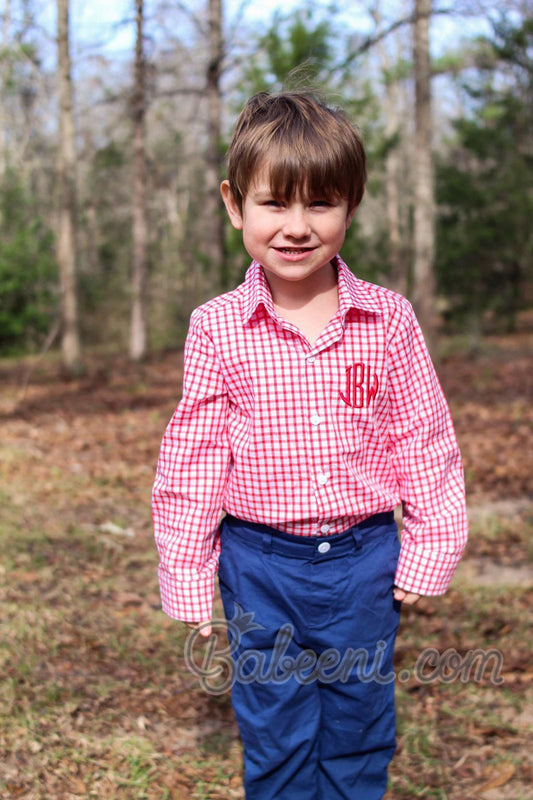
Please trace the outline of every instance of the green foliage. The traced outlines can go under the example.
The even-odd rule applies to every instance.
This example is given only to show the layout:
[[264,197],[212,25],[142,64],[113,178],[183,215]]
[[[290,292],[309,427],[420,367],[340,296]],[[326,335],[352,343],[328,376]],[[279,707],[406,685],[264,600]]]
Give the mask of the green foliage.
[[5,354],[19,352],[37,347],[49,328],[53,317],[57,310],[57,268],[53,247],[53,236],[36,211],[36,200],[21,184],[16,175],[8,172],[0,189],[0,284],[2,288],[0,295],[0,352]]
[[[131,280],[131,219],[129,210],[131,202],[131,166],[132,152],[126,137],[117,136],[110,139],[94,153],[86,178],[92,208],[80,203],[80,235],[78,239],[79,272],[78,278],[81,330],[82,337],[93,344],[111,343],[119,347],[123,346],[123,332],[127,330],[130,300],[128,292]],[[89,253],[88,241],[94,250]],[[90,214],[94,214],[91,228]]]
[[533,31],[527,22],[520,30],[500,26],[495,30],[494,52],[496,57],[511,61],[511,70],[505,82],[496,83],[491,72],[490,81],[483,74],[477,86],[465,86],[474,105],[471,117],[458,119],[454,124],[456,139],[451,152],[437,164],[437,197],[440,209],[437,233],[437,269],[440,288],[449,299],[450,316],[479,328],[483,316],[491,315],[503,320],[507,329],[512,329],[516,313],[524,303],[527,280],[530,276],[533,241],[530,222],[533,210],[533,197],[530,190],[533,155],[530,138],[533,125],[533,112],[527,96],[531,93],[531,70],[524,70],[521,65],[525,62],[524,51]]
[[524,71],[524,77],[531,79],[533,68],[530,55],[533,33],[533,18],[525,18],[522,25],[515,26],[503,16],[494,26],[494,36],[493,47],[497,57],[503,61],[515,66]]
[[257,49],[244,73],[242,87],[245,98],[260,91],[276,91],[296,85],[301,85],[318,87],[324,80],[333,58],[331,43],[332,31],[327,20],[314,21],[313,12],[310,8],[284,14],[277,12],[273,15],[271,24],[266,33],[259,37]]
[[297,12],[294,19],[287,32],[287,38],[284,42],[280,31],[279,20],[274,17],[273,25],[263,39],[263,46],[268,56],[272,74],[277,81],[284,81],[291,71],[305,64],[306,77],[313,82],[317,80],[321,71],[330,61],[331,55],[328,39],[329,29],[327,23],[323,21],[318,23],[315,28],[307,27],[302,17],[302,12]]
[[382,231],[377,230],[375,236],[370,237],[362,233],[357,215],[348,230],[341,252],[343,258],[352,272],[362,279],[368,281],[378,283],[383,280],[383,274],[384,266],[387,262],[386,239]]
[[383,80],[385,84],[393,83],[410,78],[413,71],[413,66],[412,61],[402,58],[400,58],[389,67],[383,70]]
[[117,142],[111,140],[109,143],[97,151],[94,158],[93,167],[97,174],[100,170],[106,170],[124,166],[125,161],[124,152]]
[[432,74],[435,75],[443,73],[451,73],[458,76],[465,65],[465,60],[463,52],[448,52],[437,58],[432,61]]

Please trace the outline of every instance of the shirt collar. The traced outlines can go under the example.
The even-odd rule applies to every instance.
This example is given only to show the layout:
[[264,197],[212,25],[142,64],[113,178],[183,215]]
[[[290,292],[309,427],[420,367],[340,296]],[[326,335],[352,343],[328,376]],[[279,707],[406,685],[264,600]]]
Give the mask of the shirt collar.
[[[357,278],[349,269],[341,257],[337,255],[334,260],[337,268],[338,282],[339,309],[343,324],[349,309],[353,307],[372,313],[381,313],[381,307],[373,296],[369,294],[367,283]],[[243,301],[241,314],[243,325],[247,324],[258,308],[262,304],[269,315],[278,320],[273,304],[272,294],[263,269],[259,262],[253,260],[245,275]]]

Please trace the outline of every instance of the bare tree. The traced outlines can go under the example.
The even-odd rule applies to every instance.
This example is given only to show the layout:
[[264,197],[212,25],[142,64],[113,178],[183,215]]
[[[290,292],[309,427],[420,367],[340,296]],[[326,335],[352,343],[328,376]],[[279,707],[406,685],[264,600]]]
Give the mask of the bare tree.
[[431,71],[429,41],[429,30],[431,10],[431,0],[415,0],[415,16],[413,42],[414,46],[415,94],[415,150],[414,173],[414,251],[413,274],[413,303],[430,350],[435,357],[436,316],[434,262],[435,250],[435,223],[434,168],[432,149],[431,82]]
[[210,291],[216,293],[221,286],[221,273],[224,262],[224,232],[221,199],[219,189],[221,178],[221,105],[220,77],[224,53],[222,26],[222,0],[209,0],[208,15],[208,59],[206,88],[208,112],[208,143],[206,173],[206,217],[209,231],[204,248],[208,261],[208,282]]
[[134,130],[134,175],[133,198],[133,297],[130,336],[130,357],[135,360],[140,360],[145,357],[147,349],[147,322],[146,299],[147,269],[146,177],[147,176],[145,119],[146,115],[146,63],[143,42],[143,25],[144,21],[143,0],[136,0],[136,35],[133,108]]
[[69,0],[57,0],[57,38],[59,101],[59,142],[57,166],[59,201],[59,226],[57,245],[57,256],[60,274],[61,296],[61,320],[62,324],[61,343],[63,368],[70,377],[83,373],[79,332],[77,289],[76,207],[76,161],[69,36]]
[[11,19],[11,0],[5,0],[5,5],[3,17],[2,34],[2,42],[3,58],[1,63],[0,78],[0,165],[0,179],[4,176],[7,168],[7,124],[6,101],[6,89],[8,81],[10,69],[9,56]]
[[[407,287],[407,272],[403,257],[403,251],[401,238],[400,215],[399,171],[400,162],[399,143],[400,125],[398,107],[398,82],[393,73],[391,60],[384,39],[378,39],[377,48],[384,78],[385,92],[385,134],[387,145],[385,160],[385,192],[390,270],[388,285],[396,291],[405,294]],[[378,1],[371,12],[378,30],[381,26],[381,14]]]

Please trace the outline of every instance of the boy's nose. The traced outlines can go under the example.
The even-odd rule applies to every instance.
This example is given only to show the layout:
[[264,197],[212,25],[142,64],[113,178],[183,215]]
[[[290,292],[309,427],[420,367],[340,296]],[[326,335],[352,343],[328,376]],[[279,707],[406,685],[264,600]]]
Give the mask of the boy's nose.
[[286,236],[293,238],[303,238],[309,235],[310,231],[310,227],[304,210],[292,209],[288,211],[284,221],[283,232]]

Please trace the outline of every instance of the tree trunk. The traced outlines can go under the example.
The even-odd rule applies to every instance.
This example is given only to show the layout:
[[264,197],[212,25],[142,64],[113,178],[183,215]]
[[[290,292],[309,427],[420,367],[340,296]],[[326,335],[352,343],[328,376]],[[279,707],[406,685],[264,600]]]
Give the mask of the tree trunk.
[[134,170],[133,203],[133,295],[130,336],[130,357],[135,360],[143,360],[147,351],[147,323],[146,300],[147,266],[146,180],[147,173],[145,123],[146,112],[145,63],[143,40],[143,0],[136,0],[136,37],[133,104],[134,134]]
[[432,149],[431,80],[429,38],[429,29],[431,10],[431,0],[415,0],[414,47],[415,91],[415,152],[414,175],[414,252],[413,275],[413,304],[432,355],[436,356],[435,347],[436,329],[437,325],[435,295],[434,257],[435,253],[435,220],[434,169]]
[[7,104],[6,100],[7,92],[7,87],[10,71],[10,38],[11,16],[11,0],[6,0],[3,17],[2,48],[4,56],[1,63],[0,82],[0,171],[0,181],[4,178],[7,168],[8,159],[7,154]]
[[207,279],[209,292],[214,295],[225,285],[224,266],[224,230],[221,198],[219,188],[222,177],[221,134],[221,104],[220,77],[223,57],[222,16],[222,0],[209,0],[208,15],[208,35],[209,57],[207,72],[208,140],[206,179],[206,210],[207,232],[204,250],[208,262]]
[[[407,290],[407,266],[403,258],[404,248],[402,249],[400,218],[399,168],[400,164],[399,153],[399,143],[398,84],[396,79],[390,74],[391,62],[384,40],[380,39],[377,45],[385,83],[385,136],[388,144],[385,160],[385,192],[390,271],[388,281],[388,287],[404,295]],[[376,29],[380,29],[382,20],[379,5],[377,2],[371,12],[376,24]]]
[[[389,241],[390,276],[389,281],[390,288],[402,294],[406,294],[407,286],[407,270],[402,255],[403,251],[401,237],[400,219],[399,170],[399,142],[397,141],[388,148],[385,166],[385,179],[386,201]],[[386,84],[386,100],[385,104],[387,117],[386,121],[385,136],[390,140],[399,138],[399,121],[397,103],[396,83],[389,79]]]
[[[97,278],[99,271],[99,256],[98,251],[99,235],[97,213],[94,196],[94,190],[92,181],[87,183],[86,196],[86,200],[81,204],[83,209],[83,215],[85,219],[83,247],[86,256],[88,271],[91,278]],[[83,133],[83,145],[86,159],[89,164],[93,164],[95,155],[95,146],[92,126],[87,126]],[[78,195],[78,204],[80,207],[80,198]]]
[[63,369],[70,376],[76,376],[83,372],[79,331],[77,288],[76,213],[76,162],[71,73],[69,46],[69,0],[57,0],[57,25],[59,104],[60,109],[58,167],[59,217],[57,249],[57,256],[60,274],[62,331],[61,338],[62,360]]

